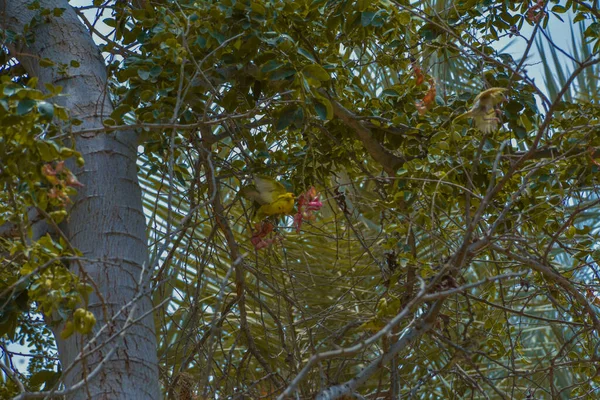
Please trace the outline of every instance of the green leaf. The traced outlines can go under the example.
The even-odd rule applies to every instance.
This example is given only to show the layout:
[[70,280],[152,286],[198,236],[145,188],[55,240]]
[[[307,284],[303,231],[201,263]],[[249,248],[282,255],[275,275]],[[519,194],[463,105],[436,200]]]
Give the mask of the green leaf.
[[431,41],[435,39],[439,36],[440,33],[438,29],[434,24],[429,23],[424,25],[419,29],[419,33],[422,38],[427,41]]
[[23,115],[28,113],[33,109],[36,104],[36,100],[29,99],[25,98],[27,99],[20,100],[17,105],[16,115]]
[[232,112],[237,108],[238,104],[238,98],[237,91],[235,88],[231,88],[223,98],[221,104],[227,111],[231,113]]
[[15,304],[19,310],[23,312],[27,312],[29,309],[29,294],[27,290],[22,290],[15,298]]
[[316,61],[312,54],[308,51],[305,49],[301,47],[300,46],[297,50],[298,53],[303,56],[309,60],[314,63],[316,63]]
[[319,97],[314,99],[314,104],[315,110],[319,117],[323,120],[331,120],[333,117],[333,107],[330,101],[324,97]]
[[67,120],[69,116],[67,110],[63,107],[54,105],[54,111],[55,117],[61,120]]
[[56,378],[61,375],[60,373],[52,370],[41,370],[32,375],[28,382],[37,389],[41,388],[44,383],[46,387],[50,386],[47,384],[57,379]]
[[36,147],[41,157],[42,161],[47,162],[53,161],[57,159],[59,155],[59,149],[54,143],[45,141],[36,141]]
[[385,21],[384,15],[385,17],[385,11],[381,10],[376,13],[371,22],[371,25],[375,27],[381,27],[384,25]]
[[586,14],[581,12],[577,14],[573,20],[574,25],[576,23],[584,20],[587,19]]
[[145,102],[149,101],[154,98],[154,91],[150,90],[145,90],[140,93],[140,100]]
[[399,97],[400,95],[400,93],[395,89],[394,89],[389,88],[382,91],[381,96],[385,97],[389,96],[390,97]]
[[408,25],[411,21],[411,15],[409,12],[405,11],[400,13],[399,12],[397,19],[400,24],[404,25]]
[[105,24],[110,27],[116,27],[116,20],[113,18],[106,18],[103,20],[104,24]]
[[252,11],[258,14],[262,15],[266,14],[266,9],[263,5],[258,2],[252,2],[251,7]]
[[141,68],[137,70],[137,72],[138,76],[143,80],[147,80],[150,76],[150,71],[144,68]]
[[369,0],[357,0],[357,5],[358,11],[363,12],[367,10],[369,5],[372,2]]
[[44,58],[39,61],[39,63],[40,67],[45,68],[51,67],[55,65],[55,63],[51,60],[47,58]]
[[260,71],[265,74],[275,70],[279,68],[284,65],[284,63],[277,60],[270,60],[261,66]]
[[193,44],[203,49],[206,48],[207,42],[206,38],[202,36],[198,36],[194,42]]
[[330,78],[329,73],[321,66],[317,64],[313,64],[305,66],[302,70],[302,74],[309,78],[311,78],[321,82],[328,81]]
[[436,145],[439,149],[444,150],[446,151],[450,149],[450,147],[448,143],[444,141],[441,141],[436,144]]
[[361,25],[365,27],[370,25],[376,13],[372,11],[366,11],[361,13]]
[[14,341],[16,328],[18,323],[18,313],[14,312],[8,312],[6,309],[3,314],[4,315],[0,314],[0,330],[0,337],[6,335],[9,339]]
[[49,84],[50,83],[44,83],[44,86],[48,93],[52,95],[57,95],[61,93],[62,91],[62,86]]
[[215,39],[216,39],[219,44],[221,44],[225,41],[225,37],[222,33],[214,31],[209,31],[209,34]]
[[512,100],[506,104],[505,109],[506,110],[510,113],[516,116],[517,113],[524,109],[524,105],[521,103],[517,101]]
[[28,80],[26,85],[31,88],[36,88],[38,83],[38,77],[33,77]]
[[8,85],[3,88],[3,94],[7,96],[11,96],[21,90],[21,89],[19,86],[15,85]]
[[564,6],[556,5],[552,7],[551,11],[557,13],[566,13],[568,11]]
[[291,105],[284,108],[280,113],[275,126],[276,131],[281,131],[287,128],[293,124],[297,127],[301,127],[304,117],[304,111],[301,106],[295,105]]
[[274,81],[275,80],[282,80],[290,77],[295,75],[296,74],[296,70],[290,67],[286,67],[277,70],[273,73],[270,75],[270,80]]
[[521,139],[525,139],[527,135],[527,131],[521,126],[517,126],[513,128],[513,129],[517,138]]
[[151,77],[155,78],[159,76],[162,73],[163,69],[161,66],[157,65],[151,68],[149,72]]

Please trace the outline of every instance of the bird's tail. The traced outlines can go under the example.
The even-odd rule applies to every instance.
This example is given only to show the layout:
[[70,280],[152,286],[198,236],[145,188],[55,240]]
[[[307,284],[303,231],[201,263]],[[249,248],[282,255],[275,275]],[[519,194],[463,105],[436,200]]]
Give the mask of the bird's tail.
[[470,111],[468,111],[464,113],[457,116],[453,119],[453,122],[464,118],[470,117],[471,115]]

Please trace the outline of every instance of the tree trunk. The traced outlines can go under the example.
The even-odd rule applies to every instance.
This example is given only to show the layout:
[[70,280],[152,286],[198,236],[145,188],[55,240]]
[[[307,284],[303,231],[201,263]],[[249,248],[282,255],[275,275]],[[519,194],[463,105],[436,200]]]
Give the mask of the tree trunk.
[[[74,200],[68,221],[64,225],[63,230],[73,247],[81,251],[86,261],[72,264],[71,269],[94,286],[95,292],[90,296],[89,309],[95,314],[98,321],[93,334],[87,337],[77,334],[63,341],[58,334],[63,326],[54,327],[67,389],[83,380],[87,380],[83,388],[72,393],[71,398],[114,399],[155,399],[160,397],[156,349],[156,341],[149,288],[149,274],[145,274],[139,286],[141,271],[148,262],[145,223],[136,165],[136,137],[134,132],[121,132],[117,134],[79,134],[75,131],[76,147],[85,160],[85,167],[70,166],[84,186]],[[72,128],[77,131],[102,127],[102,119],[110,114],[112,107],[106,91],[107,77],[104,61],[90,35],[66,0],[41,0],[41,7],[50,9],[61,8],[65,10],[61,17],[49,16],[31,20],[40,11],[27,9],[30,0],[0,0],[0,24],[6,29],[28,38],[27,43],[8,43],[11,53],[25,68],[29,75],[38,77],[40,87],[47,83],[63,86],[63,95],[51,100],[64,106],[83,124]],[[92,351],[82,361],[77,362],[79,352],[102,327],[103,329],[91,346]],[[87,377],[116,345],[116,350],[96,374]],[[123,332],[122,328],[127,318],[136,319],[143,315],[147,315]],[[56,66],[48,68],[40,67],[40,59],[50,59]],[[58,72],[61,65],[68,66],[66,75]],[[69,64],[74,60],[81,64],[76,69]],[[139,293],[145,293],[139,300],[133,301]],[[28,23],[30,32],[23,32]]]

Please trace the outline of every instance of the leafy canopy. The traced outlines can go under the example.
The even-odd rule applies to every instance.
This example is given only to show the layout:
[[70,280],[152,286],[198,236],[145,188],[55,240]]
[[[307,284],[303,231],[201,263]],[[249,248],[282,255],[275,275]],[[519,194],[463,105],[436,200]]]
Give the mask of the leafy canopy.
[[[597,314],[597,185],[600,112],[596,88],[600,46],[599,11],[588,2],[474,1],[238,1],[120,1],[105,7],[110,34],[97,37],[107,58],[110,94],[116,109],[104,122],[107,133],[133,127],[141,133],[140,166],[155,279],[155,304],[167,304],[156,312],[164,391],[170,394],[189,392],[212,399],[242,393],[252,398],[298,392],[307,399],[335,384],[349,382],[337,394],[469,397],[581,396],[599,389],[595,363],[600,325]],[[6,242],[13,255],[2,272],[11,286],[29,261],[29,273],[53,258],[76,255],[72,250],[54,250],[50,256],[25,257],[45,249],[60,248],[60,241],[45,238],[29,243],[27,206],[41,207],[51,219],[61,203],[39,200],[51,189],[40,174],[43,166],[75,155],[64,150],[56,130],[32,136],[36,129],[58,129],[62,118],[39,93],[21,86],[22,98],[6,93],[0,111],[19,128],[2,139],[23,154],[21,169],[2,172],[2,218],[16,223],[25,233]],[[270,245],[258,251],[252,244],[254,223],[238,191],[259,175],[278,180],[297,195],[316,185],[326,206],[297,233],[290,218],[279,218]],[[548,22],[559,20],[581,27],[580,50],[562,51],[575,65],[550,92],[536,85],[526,58],[535,39],[554,51],[559,49],[548,34]],[[57,300],[42,300],[37,291],[49,278],[40,270],[10,295],[10,323],[2,321],[2,332],[14,341],[18,331],[35,343],[43,338],[26,333],[32,319],[15,319],[36,300],[40,307],[60,308]],[[492,87],[506,88],[506,100],[485,117],[498,118],[499,129],[483,133],[467,119],[454,119],[468,110],[482,90]],[[499,40],[509,36],[526,45],[515,54],[501,52]],[[62,272],[55,291],[79,287]]]

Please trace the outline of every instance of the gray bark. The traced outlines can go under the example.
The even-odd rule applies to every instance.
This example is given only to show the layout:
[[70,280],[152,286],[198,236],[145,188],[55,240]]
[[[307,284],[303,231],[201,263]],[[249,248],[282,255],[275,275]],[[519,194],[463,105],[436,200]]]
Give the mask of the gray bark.
[[[148,259],[144,216],[136,165],[136,136],[132,131],[115,134],[76,135],[76,147],[85,160],[85,166],[81,168],[70,165],[81,183],[85,185],[74,200],[64,231],[73,246],[81,251],[86,258],[99,261],[71,265],[71,269],[85,279],[90,278],[99,292],[90,297],[89,309],[97,316],[96,332],[108,322],[107,328],[96,339],[94,346],[105,345],[89,354],[83,362],[76,362],[63,380],[67,389],[85,379],[111,350],[114,346],[118,347],[108,362],[79,390],[69,396],[74,399],[155,399],[160,397],[155,334],[150,297],[147,293],[150,281],[147,273],[142,280],[142,287],[137,287],[140,274]],[[73,128],[79,130],[102,127],[101,120],[113,110],[106,93],[107,76],[104,62],[90,35],[66,0],[41,0],[42,8],[63,8],[67,10],[59,17],[44,17],[37,23],[31,23],[36,11],[27,10],[28,0],[0,0],[0,23],[3,28],[22,34],[25,24],[30,24],[34,42],[8,44],[11,52],[25,68],[29,75],[38,77],[40,86],[47,83],[63,86],[63,96],[53,99],[57,103],[66,106],[74,117],[83,121],[82,125]],[[62,325],[55,330],[63,370],[71,366],[79,353],[93,335],[86,337],[76,334],[64,341],[59,337]],[[38,61],[46,57],[58,65],[68,65],[72,59],[81,63],[77,69],[69,67],[67,75],[60,75],[57,67],[41,68]],[[146,314],[145,318],[127,329],[121,336],[107,342],[108,338],[117,334],[133,310],[134,319]],[[137,301],[131,302],[140,291],[146,290],[146,294]],[[110,323],[111,318],[124,307],[124,311]]]

